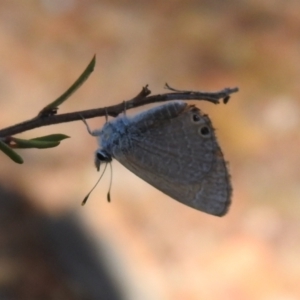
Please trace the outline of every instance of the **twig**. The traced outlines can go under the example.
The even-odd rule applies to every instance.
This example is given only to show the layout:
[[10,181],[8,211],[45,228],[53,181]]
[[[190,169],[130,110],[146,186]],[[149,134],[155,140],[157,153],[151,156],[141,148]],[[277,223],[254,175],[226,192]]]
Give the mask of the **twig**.
[[115,117],[125,110],[123,108],[129,109],[141,106],[146,104],[165,101],[176,100],[192,100],[205,100],[217,104],[222,98],[224,103],[227,103],[231,94],[238,91],[238,88],[227,88],[219,92],[211,93],[177,90],[166,84],[165,88],[173,92],[171,93],[162,94],[150,96],[151,92],[146,85],[137,96],[128,101],[124,101],[117,105],[106,107],[57,115],[58,107],[66,101],[88,78],[93,71],[96,63],[96,57],[94,56],[83,72],[67,91],[66,91],[59,97],[43,108],[36,117],[18,124],[0,130],[0,140],[3,142],[8,142],[10,136],[20,133],[40,127],[45,126],[74,121],[102,116],[106,116],[109,115]]
[[[124,111],[124,102],[119,104],[107,107],[74,112],[56,115],[50,115],[46,116],[40,115],[34,118],[18,124],[0,130],[0,137],[3,138],[44,126],[81,120],[83,116],[86,119],[108,115],[115,117]],[[176,92],[149,96],[151,92],[146,85],[138,95],[130,100],[126,101],[126,109],[136,108],[137,107],[152,103],[169,101],[172,100],[203,100],[211,102],[218,105],[221,99],[227,102],[231,94],[237,92],[239,88],[226,88],[217,92],[208,92],[182,91],[176,90]],[[166,85],[167,89],[175,90]]]

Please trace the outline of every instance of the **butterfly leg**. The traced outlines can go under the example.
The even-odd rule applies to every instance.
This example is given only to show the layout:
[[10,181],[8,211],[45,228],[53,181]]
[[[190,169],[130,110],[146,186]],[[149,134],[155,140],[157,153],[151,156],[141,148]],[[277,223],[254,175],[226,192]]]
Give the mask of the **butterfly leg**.
[[85,119],[82,115],[79,116],[83,119],[82,120],[86,126],[88,133],[93,136],[98,136],[99,134],[99,130],[96,130],[92,131],[89,126]]
[[126,117],[126,101],[123,101],[124,110],[124,114]]

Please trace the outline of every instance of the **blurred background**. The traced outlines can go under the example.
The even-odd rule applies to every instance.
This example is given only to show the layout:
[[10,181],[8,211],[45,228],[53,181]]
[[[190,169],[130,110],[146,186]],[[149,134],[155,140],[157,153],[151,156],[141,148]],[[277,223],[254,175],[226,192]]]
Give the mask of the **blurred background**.
[[[0,188],[0,299],[84,299],[205,300],[234,299],[292,300],[300,298],[300,160],[300,99],[300,17],[300,2],[296,0],[260,0],[242,1],[226,0],[122,1],[70,0],[10,1],[0,0],[0,82],[1,128],[32,118],[40,109],[60,95],[72,84],[96,53],[98,59],[95,71],[84,85],[59,109],[59,113],[76,111],[116,104],[134,97],[147,83],[153,94],[167,92],[163,88],[165,82],[178,89],[213,91],[238,86],[240,90],[226,106],[194,101],[201,110],[210,115],[232,176],[233,194],[231,209],[227,215],[221,218],[208,215],[184,206],[159,192],[114,161],[113,168],[112,204],[106,201],[110,175],[108,171],[84,208],[81,201],[99,177],[92,161],[97,142],[89,134],[81,121],[40,128],[17,136],[23,138],[31,138],[52,133],[62,133],[72,136],[57,148],[44,150],[21,150],[24,165],[16,165],[1,153]],[[101,127],[105,121],[103,117],[89,120],[91,128]],[[128,112],[135,113],[150,106]]]

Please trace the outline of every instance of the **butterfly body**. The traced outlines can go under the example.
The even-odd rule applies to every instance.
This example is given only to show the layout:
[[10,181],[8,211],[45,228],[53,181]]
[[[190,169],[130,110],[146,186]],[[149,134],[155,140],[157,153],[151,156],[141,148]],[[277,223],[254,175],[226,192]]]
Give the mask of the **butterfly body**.
[[194,208],[210,214],[221,216],[226,213],[230,204],[231,191],[230,178],[221,150],[217,142],[211,122],[208,116],[202,114],[199,109],[182,101],[175,101],[148,110],[133,117],[121,116],[105,124],[102,129],[93,133],[98,136],[100,148],[96,152],[96,166],[103,162],[110,161],[113,157],[135,174],[156,188],[180,202]]

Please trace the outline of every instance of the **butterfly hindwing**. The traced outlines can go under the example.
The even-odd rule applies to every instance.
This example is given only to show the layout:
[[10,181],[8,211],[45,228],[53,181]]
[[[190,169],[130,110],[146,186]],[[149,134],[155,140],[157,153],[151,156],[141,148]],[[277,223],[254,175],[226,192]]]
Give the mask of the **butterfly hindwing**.
[[[138,176],[164,193],[185,204],[208,213],[216,215],[222,215],[227,211],[230,200],[231,188],[227,168],[220,148],[218,144],[210,121],[207,116],[203,116],[199,110],[193,106],[189,106],[183,102],[169,103],[141,114],[130,120],[127,126],[127,134],[121,137],[120,143],[114,149],[115,158],[122,164]],[[130,145],[130,147],[123,148],[122,145]]]

